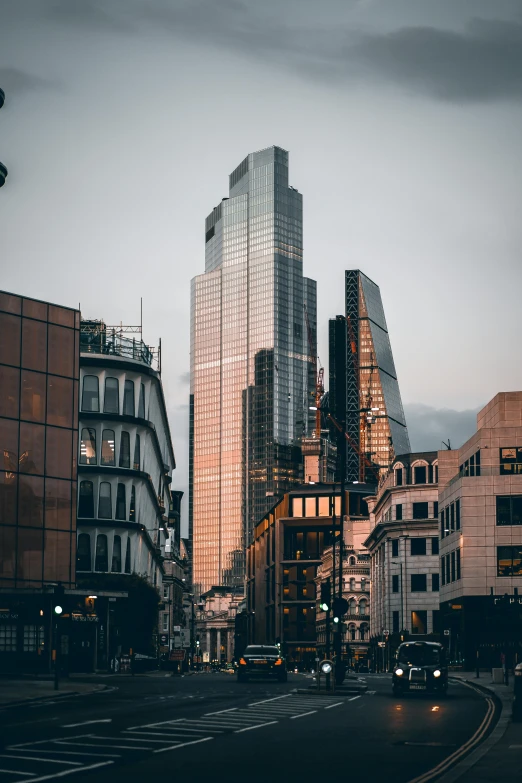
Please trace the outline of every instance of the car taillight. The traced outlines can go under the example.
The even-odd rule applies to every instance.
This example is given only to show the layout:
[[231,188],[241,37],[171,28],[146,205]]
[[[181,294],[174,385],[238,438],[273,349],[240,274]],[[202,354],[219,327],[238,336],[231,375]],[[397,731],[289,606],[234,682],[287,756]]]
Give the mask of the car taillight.
[[247,663],[245,659],[244,658],[240,658],[239,664],[242,665],[247,665]]
[[281,665],[283,663],[282,659],[279,659],[275,661],[275,665],[278,666],[276,665]]

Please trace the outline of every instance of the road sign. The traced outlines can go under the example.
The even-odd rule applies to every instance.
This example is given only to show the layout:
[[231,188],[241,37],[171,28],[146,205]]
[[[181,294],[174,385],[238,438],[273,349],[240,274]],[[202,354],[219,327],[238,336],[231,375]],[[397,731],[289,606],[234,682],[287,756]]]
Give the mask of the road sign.
[[180,661],[184,660],[185,654],[185,650],[181,650],[175,649],[170,651],[170,655],[169,657],[171,661]]
[[320,659],[317,655],[317,657],[315,657],[315,661],[318,662],[320,661]]
[[177,625],[174,625],[173,628],[174,633],[179,633],[181,630],[181,626]]
[[450,636],[450,631],[449,629],[445,629],[444,631],[444,635],[446,636]]
[[168,649],[169,643],[169,634],[167,633],[161,633],[159,636],[159,642],[160,646],[166,646]]

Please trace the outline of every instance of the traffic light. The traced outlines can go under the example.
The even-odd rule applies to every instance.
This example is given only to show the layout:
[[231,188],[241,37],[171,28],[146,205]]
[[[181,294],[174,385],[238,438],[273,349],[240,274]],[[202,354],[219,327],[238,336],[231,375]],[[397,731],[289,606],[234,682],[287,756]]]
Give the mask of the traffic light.
[[62,584],[58,584],[54,590],[53,601],[53,613],[57,618],[62,614],[64,610],[63,606],[64,602],[64,588]]
[[348,611],[348,602],[345,598],[339,597],[334,599],[333,604],[333,616],[334,622],[338,623],[341,619]]
[[320,602],[320,608],[324,611],[328,611],[330,607],[331,603],[331,585],[329,580],[320,585],[320,591],[321,595]]

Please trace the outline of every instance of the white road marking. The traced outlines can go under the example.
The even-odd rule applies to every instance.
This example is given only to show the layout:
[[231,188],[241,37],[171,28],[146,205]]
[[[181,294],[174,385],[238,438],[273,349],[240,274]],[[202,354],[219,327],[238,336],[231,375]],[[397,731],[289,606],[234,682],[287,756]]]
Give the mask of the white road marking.
[[102,719],[86,721],[85,722],[63,725],[62,728],[68,728],[79,727],[87,725],[103,723],[108,723],[112,722],[112,718],[105,718],[107,719]]
[[520,744],[514,744],[508,746],[508,749],[516,749],[514,750],[522,749],[522,745]]
[[262,724],[258,724],[253,726],[250,726],[236,730],[234,733],[241,733],[243,732],[252,730],[266,726],[271,725],[278,723],[278,721],[271,721]]
[[88,766],[70,770],[65,770],[58,773],[43,776],[34,778],[31,779],[31,783],[40,783],[44,781],[61,777],[78,772],[90,770],[104,766],[115,763],[112,761],[107,761],[105,762],[100,762],[96,764]]
[[102,745],[94,743],[76,742],[71,742],[60,740],[59,741],[55,740],[53,744],[60,744],[87,747],[91,747],[100,748],[98,747],[108,748],[130,750],[149,750],[150,748],[143,746],[127,745],[123,746],[114,744]]
[[[96,757],[121,758],[121,754],[92,753],[87,752],[71,751],[67,751],[59,749],[50,750],[46,750],[39,748],[38,750],[38,754],[45,753],[56,755],[56,754],[65,755],[89,756]],[[50,740],[48,741],[54,744],[56,741],[54,740]],[[8,749],[9,750],[13,749],[10,746]]]
[[16,775],[29,776],[33,777],[36,776],[36,773],[27,772],[23,772],[15,770],[5,769],[0,769],[0,773],[5,773],[12,774]]
[[265,704],[265,703],[283,699],[291,696],[293,695],[289,693],[282,696],[276,697],[273,698],[260,701],[247,705],[248,707],[255,706],[261,704]]
[[330,709],[339,706],[343,704],[343,702],[339,702],[337,703],[331,704],[325,707],[324,709]]
[[239,708],[230,708],[223,710],[214,712],[206,713],[205,716],[219,715],[220,714],[232,712],[237,710]]
[[313,714],[317,712],[317,710],[314,710],[307,712],[292,716],[291,719],[295,719],[303,717],[308,715]]
[[352,697],[347,701],[351,701],[361,698],[361,696],[359,695]]
[[[9,748],[10,750],[15,749],[31,746],[37,745],[46,744],[54,740],[44,739],[46,740],[34,741],[30,742],[13,744]],[[80,735],[76,735],[68,737],[68,740],[84,738],[91,736],[87,734],[82,734]]]
[[9,758],[27,761],[38,761],[57,764],[55,763],[73,766],[82,766],[81,762],[76,762],[64,760],[49,759],[37,757],[21,755],[0,754],[0,758]]
[[184,743],[181,743],[164,748],[155,750],[154,753],[159,753],[168,751],[173,750],[187,746],[196,744],[208,741],[213,739],[213,737],[205,737],[197,740],[192,741]]

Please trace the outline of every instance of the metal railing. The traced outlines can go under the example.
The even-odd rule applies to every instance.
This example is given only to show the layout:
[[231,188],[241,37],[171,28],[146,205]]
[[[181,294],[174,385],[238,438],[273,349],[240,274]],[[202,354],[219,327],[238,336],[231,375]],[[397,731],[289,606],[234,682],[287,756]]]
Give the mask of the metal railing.
[[80,352],[98,354],[119,356],[142,362],[152,367],[155,358],[154,353],[141,339],[133,339],[121,336],[115,332],[101,332],[96,335],[86,332],[80,331]]

